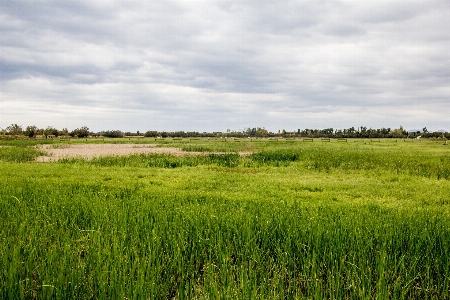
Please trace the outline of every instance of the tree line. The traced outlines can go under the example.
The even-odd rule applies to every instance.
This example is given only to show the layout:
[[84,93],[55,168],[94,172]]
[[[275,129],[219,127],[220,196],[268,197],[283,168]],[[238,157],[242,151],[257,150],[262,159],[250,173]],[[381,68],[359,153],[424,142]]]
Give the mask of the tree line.
[[272,132],[260,127],[249,127],[242,130],[235,131],[229,129],[225,132],[199,132],[193,131],[187,132],[183,131],[165,132],[167,131],[125,132],[118,130],[111,130],[96,132],[91,132],[87,126],[80,127],[70,131],[66,128],[59,130],[51,126],[45,128],[39,128],[33,125],[24,128],[20,125],[16,124],[12,124],[5,128],[0,128],[0,135],[29,138],[34,138],[41,137],[45,138],[62,137],[82,138],[91,137],[105,137],[112,138],[135,137],[174,138],[199,138],[203,137],[216,138],[224,137],[245,138],[293,138],[297,137],[316,138],[419,138],[441,138],[450,139],[450,132],[429,132],[426,127],[419,131],[407,131],[401,126],[395,129],[387,128],[374,129],[363,126],[344,129],[336,129],[332,128],[320,129],[306,129],[289,132],[285,130],[280,130],[277,132]]

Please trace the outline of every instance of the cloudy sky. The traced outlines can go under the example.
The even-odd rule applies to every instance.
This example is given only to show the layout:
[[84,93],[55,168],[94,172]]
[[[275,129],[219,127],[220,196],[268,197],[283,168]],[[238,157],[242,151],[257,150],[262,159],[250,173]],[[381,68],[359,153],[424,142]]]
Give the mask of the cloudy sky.
[[213,131],[239,130],[248,127],[264,127],[271,131],[311,128],[387,127],[413,129],[450,130],[450,2],[446,0],[349,1],[307,0],[284,1],[184,0],[121,1],[77,0],[52,1],[38,0],[0,0],[0,128],[13,124],[74,129],[86,125],[93,131],[109,130],[136,131],[158,130]]

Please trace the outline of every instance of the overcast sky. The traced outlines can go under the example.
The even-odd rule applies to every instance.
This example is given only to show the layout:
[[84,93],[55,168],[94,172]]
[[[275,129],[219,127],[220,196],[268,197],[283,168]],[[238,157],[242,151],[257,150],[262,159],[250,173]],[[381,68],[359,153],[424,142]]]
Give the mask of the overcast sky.
[[240,130],[246,127],[264,127],[270,131],[316,128],[383,127],[414,129],[450,130],[450,0],[358,1],[297,0],[293,1],[174,0],[130,1],[66,0],[62,1],[0,0],[0,128],[13,124],[74,129],[85,125],[93,131],[109,130],[136,131],[213,131]]

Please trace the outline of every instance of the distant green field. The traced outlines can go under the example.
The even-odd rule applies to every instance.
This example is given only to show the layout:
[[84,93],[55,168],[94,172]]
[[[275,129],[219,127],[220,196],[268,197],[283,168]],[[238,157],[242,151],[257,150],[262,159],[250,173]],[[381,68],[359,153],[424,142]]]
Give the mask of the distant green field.
[[[354,140],[325,142],[317,139],[312,142],[281,140],[182,140],[140,139],[139,143],[156,143],[162,147],[174,147],[197,152],[226,152],[222,154],[210,153],[198,156],[179,156],[144,154],[121,157],[102,157],[90,160],[66,159],[52,163],[37,163],[33,160],[42,153],[34,145],[41,143],[65,144],[70,143],[137,143],[136,139],[80,140],[66,141],[0,141],[0,299],[316,299],[450,299],[450,145],[430,140]],[[239,151],[250,151],[248,156],[239,156]]]

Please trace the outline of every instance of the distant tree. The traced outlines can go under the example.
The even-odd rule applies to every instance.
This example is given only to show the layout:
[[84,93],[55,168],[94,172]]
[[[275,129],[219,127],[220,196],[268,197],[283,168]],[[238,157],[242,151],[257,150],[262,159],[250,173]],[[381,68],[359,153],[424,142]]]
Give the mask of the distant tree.
[[252,137],[266,137],[270,134],[269,133],[265,128],[256,127],[254,128],[246,128],[245,132],[245,136]]
[[59,136],[59,134],[60,132],[55,128],[51,126],[49,126],[44,130],[43,135],[44,133],[45,137],[52,136]]
[[70,136],[75,137],[75,136],[81,138],[88,137],[89,135],[89,128],[85,126],[76,129],[71,132],[70,131]]
[[186,137],[187,134],[183,131],[176,131],[178,132],[173,132],[172,135],[174,137],[179,137],[183,138],[181,137]]
[[10,135],[19,135],[23,133],[23,130],[21,126],[16,124],[12,124],[6,128],[6,133]]
[[[391,129],[389,128],[383,128],[385,127],[381,128],[380,133],[381,131],[382,136],[386,138],[387,137],[392,137],[391,133]],[[404,131],[402,127],[402,132]]]
[[401,125],[398,129],[396,129],[392,130],[392,136],[395,138],[402,138],[407,136],[407,133]]
[[366,130],[367,133],[367,137],[372,138],[376,138],[377,136],[377,130],[375,129],[370,128]]
[[305,130],[301,131],[301,135],[303,136],[312,137],[313,133],[313,130],[311,129],[303,129]]
[[39,132],[40,130],[34,125],[30,126],[27,126],[24,132],[22,133],[26,136],[30,138],[32,138],[39,134]]
[[259,137],[266,137],[270,134],[269,133],[264,127],[262,128],[258,127],[256,132],[256,136]]
[[245,135],[249,137],[253,137],[256,136],[256,128],[246,128],[245,131]]
[[105,137],[112,138],[121,138],[125,136],[125,135],[122,131],[118,130],[113,130],[109,131],[104,131],[100,132],[100,136],[101,135]]
[[70,134],[67,128],[64,128],[58,132],[58,136],[69,136]]
[[426,127],[425,127],[422,129],[423,133],[428,133],[428,131]]
[[158,132],[156,131],[149,131],[145,132],[144,136],[147,137],[156,137],[158,136]]
[[332,128],[327,128],[325,129],[324,129],[320,131],[320,135],[323,137],[331,137],[333,135],[334,129]]

